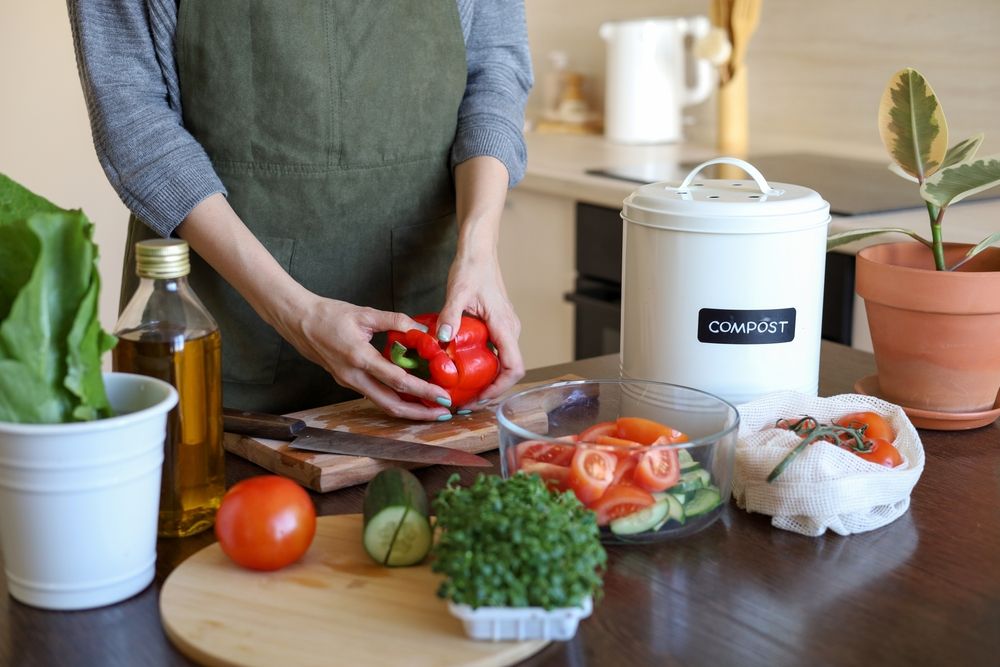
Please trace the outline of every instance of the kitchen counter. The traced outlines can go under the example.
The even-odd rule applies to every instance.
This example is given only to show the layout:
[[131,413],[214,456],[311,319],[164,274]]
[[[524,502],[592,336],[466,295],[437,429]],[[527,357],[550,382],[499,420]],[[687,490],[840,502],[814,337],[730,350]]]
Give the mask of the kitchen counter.
[[[640,183],[586,173],[590,170],[630,169],[637,173],[663,174],[670,171],[672,165],[696,163],[718,156],[715,148],[693,144],[626,145],[609,142],[601,135],[574,135],[527,133],[526,138],[529,159],[525,176],[518,190],[569,198],[573,200],[620,210],[623,201]],[[945,218],[945,237],[947,241],[976,243],[1000,228],[1000,199],[990,201],[964,202],[949,209]],[[870,227],[901,227],[913,230],[929,238],[930,234],[926,210],[920,206],[908,209],[853,216],[833,215],[830,233]],[[810,147],[782,145],[774,145],[758,151],[761,155],[809,151]],[[907,238],[901,235],[878,238],[842,247],[841,252],[855,252],[866,245]],[[861,159],[888,162],[883,154],[855,156]],[[916,184],[912,184],[914,202],[920,202]],[[678,166],[675,178],[681,179],[686,173]],[[829,151],[831,147],[827,144],[822,150]],[[830,152],[831,156],[848,157]]]
[[[731,503],[715,525],[682,541],[610,548],[604,596],[571,642],[551,644],[524,665],[684,664],[689,665],[993,665],[1000,649],[1000,569],[994,564],[1000,545],[1000,425],[996,424],[967,432],[920,431],[928,460],[908,512],[887,527],[860,535],[809,538],[770,527],[769,516],[744,514]],[[0,664],[44,666],[83,665],[155,667],[192,664],[175,650],[162,632],[158,610],[159,589],[167,574],[187,557],[213,541],[211,532],[182,540],[161,540],[158,546],[157,577],[153,586],[119,605],[83,612],[46,612],[19,604],[0,589]],[[866,353],[827,342],[822,343],[820,393],[825,396],[848,391],[856,379],[873,371],[873,359]],[[540,380],[571,372],[588,378],[615,375],[617,356],[607,356],[531,371],[526,379]],[[363,486],[312,496],[320,514],[356,513],[361,509]],[[227,458],[227,485],[265,471],[230,454]],[[431,493],[440,488],[453,470],[434,466],[417,472]],[[259,628],[256,636],[265,642],[268,628]],[[463,479],[470,480],[475,471],[462,470]]]

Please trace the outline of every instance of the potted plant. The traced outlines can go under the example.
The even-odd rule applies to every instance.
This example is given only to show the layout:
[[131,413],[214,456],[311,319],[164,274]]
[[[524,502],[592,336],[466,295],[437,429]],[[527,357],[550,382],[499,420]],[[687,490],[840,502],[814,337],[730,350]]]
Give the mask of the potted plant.
[[889,169],[919,185],[919,191],[928,211],[931,239],[902,228],[853,230],[829,236],[828,249],[877,234],[896,232],[910,235],[916,242],[891,243],[865,248],[857,254],[856,291],[865,301],[877,369],[878,395],[909,409],[972,417],[988,415],[997,402],[1000,385],[1000,248],[990,247],[1000,239],[998,231],[975,245],[943,242],[943,221],[948,207],[969,196],[1000,184],[1000,155],[975,157],[984,135],[980,134],[949,147],[945,115],[930,85],[918,71],[906,67],[891,78],[883,94],[878,113],[880,135],[893,162]]
[[437,595],[449,599],[449,611],[463,621],[467,634],[475,639],[550,639],[567,640],[574,636],[579,620],[591,614],[593,595],[600,593],[606,554],[601,544],[594,514],[586,509],[571,492],[560,493],[550,490],[539,476],[519,473],[507,479],[480,474],[470,487],[460,487],[455,474],[433,502],[439,536],[432,549],[433,570],[445,576]]
[[81,211],[65,211],[0,174],[0,471],[0,539],[9,593],[26,604],[55,609],[80,609],[118,602],[147,587],[154,575],[157,515],[166,415],[178,399],[170,384],[144,376],[101,372],[101,357],[115,342],[101,329],[97,316],[100,282],[96,264],[97,249],[92,240],[93,227]]

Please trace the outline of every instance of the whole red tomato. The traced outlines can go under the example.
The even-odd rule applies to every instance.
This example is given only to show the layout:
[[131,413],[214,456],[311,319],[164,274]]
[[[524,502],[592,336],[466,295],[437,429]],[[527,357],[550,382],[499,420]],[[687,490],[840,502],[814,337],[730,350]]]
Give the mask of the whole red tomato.
[[865,445],[870,451],[860,451],[856,449],[850,450],[858,456],[869,461],[886,467],[893,468],[902,464],[903,460],[897,448],[887,440],[882,438],[866,438]]
[[834,424],[860,430],[863,429],[863,437],[871,439],[878,438],[891,442],[895,439],[895,434],[892,428],[884,417],[874,412],[867,411],[846,414],[834,420]]
[[243,480],[229,489],[224,496],[216,517],[215,534],[224,553],[239,565],[250,569],[267,571],[279,569],[298,560],[308,548],[315,534],[316,516],[312,502],[305,490],[289,479],[274,475],[264,475]]

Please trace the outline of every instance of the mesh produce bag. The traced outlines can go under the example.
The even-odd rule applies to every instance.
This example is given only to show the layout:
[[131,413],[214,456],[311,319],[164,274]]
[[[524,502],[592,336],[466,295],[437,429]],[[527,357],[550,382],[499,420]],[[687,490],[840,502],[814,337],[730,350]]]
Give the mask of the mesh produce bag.
[[[842,535],[869,531],[892,522],[908,509],[911,490],[919,478],[925,463],[924,451],[917,431],[900,407],[874,397],[852,394],[821,398],[793,392],[778,392],[739,406],[741,421],[735,460],[733,495],[740,509],[772,516],[772,526],[811,536],[821,535],[828,529]],[[904,459],[903,464],[894,468],[880,466],[832,444],[820,442],[806,446],[771,484],[765,479],[791,449],[802,441],[793,431],[775,428],[776,421],[809,415],[822,424],[848,413],[871,410],[886,417],[896,434],[894,444]]]

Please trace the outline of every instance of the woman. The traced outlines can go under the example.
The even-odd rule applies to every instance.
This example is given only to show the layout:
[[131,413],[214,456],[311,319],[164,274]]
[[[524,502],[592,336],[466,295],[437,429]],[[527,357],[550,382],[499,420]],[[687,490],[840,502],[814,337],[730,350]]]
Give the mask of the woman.
[[[122,289],[126,298],[134,289],[131,254],[136,240],[156,235],[183,237],[193,249],[191,285],[220,323],[223,339],[224,402],[232,407],[281,413],[347,398],[346,388],[363,394],[390,415],[413,419],[450,419],[447,393],[384,360],[370,341],[379,332],[418,327],[408,315],[440,310],[437,338],[447,341],[456,333],[463,311],[485,320],[501,357],[501,373],[480,398],[491,399],[512,386],[524,373],[517,342],[520,326],[504,288],[495,251],[506,189],[518,181],[524,172],[523,107],[532,79],[522,4],[519,0],[139,0],[68,0],[77,57],[98,155],[111,183],[133,213]],[[429,408],[400,399],[401,392],[439,402],[441,408]]]

